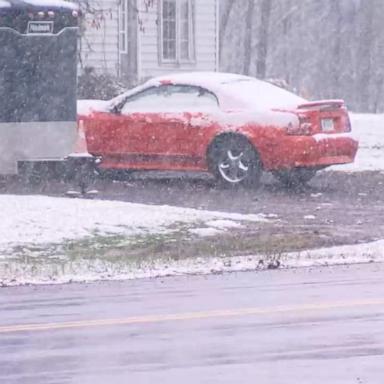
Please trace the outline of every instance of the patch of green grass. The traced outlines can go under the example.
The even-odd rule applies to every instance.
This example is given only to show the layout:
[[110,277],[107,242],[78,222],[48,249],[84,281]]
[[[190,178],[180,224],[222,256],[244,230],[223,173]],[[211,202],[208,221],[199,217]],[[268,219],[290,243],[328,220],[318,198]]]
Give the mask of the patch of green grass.
[[87,240],[69,242],[63,246],[62,252],[66,254],[69,260],[88,259],[92,260],[97,259],[107,260],[111,262],[126,262],[139,263],[144,260],[148,261],[157,259],[176,260],[198,257],[223,257],[252,254],[273,255],[313,248],[318,245],[319,239],[318,234],[301,231],[287,234],[273,231],[262,231],[250,228],[225,231],[221,234],[209,237],[201,237],[191,234],[183,227],[171,233],[155,234],[143,234],[128,238],[123,236],[96,236]]
[[80,262],[91,265],[100,262],[118,266],[130,265],[136,267],[151,266],[151,264],[160,260],[165,262],[191,258],[243,256],[259,254],[264,261],[278,260],[283,253],[305,250],[328,245],[331,234],[324,231],[311,231],[306,227],[298,227],[284,228],[268,223],[247,223],[241,228],[232,228],[214,236],[200,237],[189,231],[194,228],[204,228],[204,223],[187,224],[183,223],[176,223],[160,233],[144,233],[134,236],[110,235],[95,233],[90,237],[79,240],[66,241],[62,244],[49,244],[42,246],[15,247],[11,256],[7,260],[16,262],[20,265],[28,265],[34,268],[42,268],[49,265],[57,265],[58,270]]

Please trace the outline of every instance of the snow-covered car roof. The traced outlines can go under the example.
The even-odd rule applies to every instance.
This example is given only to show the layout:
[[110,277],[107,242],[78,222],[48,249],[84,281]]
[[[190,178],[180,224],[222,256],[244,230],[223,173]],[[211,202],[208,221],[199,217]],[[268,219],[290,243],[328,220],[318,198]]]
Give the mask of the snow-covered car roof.
[[[284,89],[264,81],[259,80],[255,78],[237,74],[216,72],[187,72],[165,75],[153,78],[142,84],[118,96],[106,103],[99,104],[97,110],[109,110],[113,107],[119,104],[128,97],[148,88],[165,84],[179,84],[196,86],[204,88],[214,93],[218,97],[220,106],[223,110],[243,110],[252,111],[269,110],[275,108],[295,108],[299,105],[308,101]],[[92,103],[87,103],[86,111]]]
[[306,100],[282,88],[261,80],[251,77],[237,74],[217,72],[189,72],[187,73],[179,73],[161,76],[150,80],[145,84],[148,86],[155,86],[163,83],[182,84],[188,84],[205,88],[213,92],[219,97],[220,103],[224,108],[232,108],[243,107],[255,109],[267,109],[283,107],[295,107],[300,104],[306,103]]
[[185,72],[183,73],[178,73],[165,75],[153,78],[147,81],[147,84],[153,85],[166,82],[169,82],[177,84],[189,84],[209,88],[214,87],[231,82],[238,81],[253,80],[257,80],[250,77],[242,75],[229,73],[215,72]]
[[190,72],[186,73],[179,73],[156,77],[151,79],[140,85],[108,101],[94,100],[79,100],[78,105],[78,114],[88,114],[93,110],[108,112],[127,98],[139,92],[151,87],[155,87],[165,84],[176,84],[191,85],[204,88],[214,93],[218,97],[221,109],[225,110],[262,111],[283,108],[292,109],[308,101],[284,89],[263,81],[250,77],[231,73],[211,72]]

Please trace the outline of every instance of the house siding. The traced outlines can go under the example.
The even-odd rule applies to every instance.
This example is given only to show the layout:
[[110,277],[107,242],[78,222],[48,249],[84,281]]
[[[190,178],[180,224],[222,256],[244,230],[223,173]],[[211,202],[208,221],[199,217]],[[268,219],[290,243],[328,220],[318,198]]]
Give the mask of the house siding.
[[84,20],[84,29],[80,43],[80,67],[93,67],[98,73],[109,73],[113,75],[118,75],[119,54],[118,49],[118,0],[90,0],[90,4],[93,10],[95,10],[95,14],[86,14]]
[[159,24],[158,26],[159,13],[157,3],[151,9],[147,10],[142,6],[140,10],[141,26],[139,33],[139,77],[141,81],[147,78],[172,72],[191,71],[217,71],[217,40],[218,36],[217,23],[217,0],[195,0],[195,61],[190,63],[178,63],[166,64],[160,62],[159,43]]
[[[195,0],[195,62],[165,64],[160,62],[159,43],[159,16],[158,1],[156,0],[148,7],[144,0],[138,0],[137,27],[138,31],[137,42],[137,73],[131,74],[130,78],[135,79],[139,82],[151,77],[172,72],[189,71],[216,71],[218,67],[218,14],[217,9],[219,0]],[[119,23],[118,16],[119,0],[91,0],[92,7],[103,12],[104,16],[96,26],[92,21],[92,16],[87,15],[85,20],[86,28],[84,36],[81,40],[81,65],[94,67],[99,72],[105,72],[115,75],[121,74],[118,43]]]

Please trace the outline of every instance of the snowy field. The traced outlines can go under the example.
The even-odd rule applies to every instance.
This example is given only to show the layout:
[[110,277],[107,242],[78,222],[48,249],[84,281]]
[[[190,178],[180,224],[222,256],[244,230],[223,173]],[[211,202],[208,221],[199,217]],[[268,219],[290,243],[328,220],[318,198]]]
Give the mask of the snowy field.
[[[262,213],[258,215],[246,215],[214,212],[166,206],[155,206],[135,204],[123,202],[58,198],[42,196],[28,196],[0,195],[1,218],[0,223],[0,284],[41,283],[161,276],[172,274],[199,273],[208,273],[214,271],[228,271],[251,270],[266,267],[260,264],[260,255],[239,257],[205,258],[174,260],[152,260],[148,263],[142,262],[134,265],[122,262],[114,263],[107,259],[77,258],[70,259],[66,252],[72,243],[83,242],[85,248],[88,244],[117,236],[129,243],[136,239],[151,236],[172,236],[182,232],[184,236],[203,237],[216,236],[231,230],[241,228],[249,224],[257,225],[276,219],[272,214]],[[333,170],[349,172],[374,171],[384,171],[384,115],[356,115],[352,116],[353,131],[360,141],[360,147],[355,164],[333,167]],[[375,243],[316,250],[279,255],[280,264],[287,267],[332,264],[351,262],[384,261],[384,240]]]
[[249,215],[203,211],[192,209],[163,206],[157,206],[111,201],[75,199],[40,196],[28,196],[0,195],[0,205],[2,213],[2,220],[0,220],[0,257],[16,248],[27,247],[31,244],[41,246],[79,239],[90,238],[97,236],[107,236],[120,235],[131,237],[139,235],[169,233],[185,226],[192,233],[197,233],[201,236],[205,236],[218,233],[226,228],[241,227],[241,222],[257,222],[269,220],[266,215]]
[[354,163],[346,165],[327,168],[329,170],[353,172],[368,171],[380,171],[384,170],[384,115],[362,114],[351,114],[351,119],[353,135],[359,140],[359,149]]
[[135,266],[149,271],[151,267],[146,262],[155,265],[156,261],[149,255],[143,260],[132,260],[132,257],[121,258],[100,256],[98,250],[110,247],[116,249],[125,246],[130,250],[143,244],[147,246],[159,242],[164,238],[170,240],[180,238],[192,240],[197,237],[204,238],[221,234],[234,228],[238,229],[246,226],[262,224],[276,219],[273,215],[225,213],[167,206],[146,205],[112,201],[76,199],[42,196],[0,195],[0,203],[2,218],[0,222],[0,284],[10,284],[52,282],[79,281],[125,275]]

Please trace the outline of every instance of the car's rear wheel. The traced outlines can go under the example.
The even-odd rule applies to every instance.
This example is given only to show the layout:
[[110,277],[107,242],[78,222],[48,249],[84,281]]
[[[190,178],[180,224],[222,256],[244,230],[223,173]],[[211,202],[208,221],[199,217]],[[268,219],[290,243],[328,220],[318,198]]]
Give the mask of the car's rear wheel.
[[239,186],[255,187],[259,185],[260,179],[262,172],[262,165],[258,155],[254,148],[245,137],[234,135],[227,135],[217,139],[211,145],[208,155],[208,161],[210,169],[220,184],[224,186],[228,186],[232,187]]
[[292,168],[294,169],[274,171],[273,174],[281,183],[289,187],[293,187],[305,185],[307,183],[316,175],[318,169],[304,168]]

